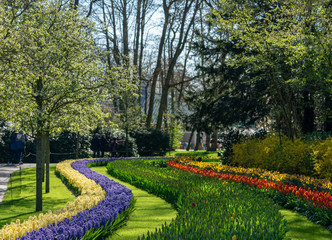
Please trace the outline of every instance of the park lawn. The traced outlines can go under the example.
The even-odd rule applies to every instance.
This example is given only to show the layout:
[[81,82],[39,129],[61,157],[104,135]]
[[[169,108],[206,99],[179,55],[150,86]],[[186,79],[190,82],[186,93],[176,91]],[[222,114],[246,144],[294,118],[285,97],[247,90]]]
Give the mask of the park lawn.
[[279,211],[285,217],[283,218],[287,220],[287,227],[288,227],[290,231],[286,233],[286,239],[297,240],[331,240],[332,238],[332,234],[322,226],[317,224],[315,224],[307,219],[307,218],[297,213],[289,210],[283,209]]
[[[29,216],[38,215],[42,212],[35,212],[36,176],[36,168],[27,168],[21,170],[21,176],[19,171],[14,172],[11,177],[9,183],[8,188],[2,202],[0,205],[0,229],[6,224],[10,223],[19,219],[22,221],[29,218]],[[45,194],[45,184],[43,184],[43,212],[45,213],[65,206],[67,202],[73,201],[75,197],[54,173],[56,165],[50,165],[50,193]]]
[[135,210],[124,227],[117,230],[115,234],[106,239],[119,240],[137,240],[138,236],[146,235],[147,231],[154,232],[156,228],[161,228],[162,224],[169,224],[172,220],[176,218],[177,212],[171,205],[162,199],[145,191],[135,187],[127,183],[114,178],[108,174],[105,166],[98,167],[91,167],[92,170],[104,175],[116,181],[130,189],[131,189],[136,200]]

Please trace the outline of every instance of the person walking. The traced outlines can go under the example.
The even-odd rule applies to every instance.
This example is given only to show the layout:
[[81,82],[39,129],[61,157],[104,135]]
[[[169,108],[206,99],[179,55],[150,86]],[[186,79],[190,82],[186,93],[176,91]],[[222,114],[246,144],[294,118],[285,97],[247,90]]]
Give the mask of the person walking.
[[11,153],[10,158],[8,162],[8,164],[13,164],[17,163],[19,164],[23,164],[23,158],[26,145],[25,137],[22,131],[18,132],[19,131],[15,131],[11,138],[10,149]]
[[100,134],[96,133],[93,138],[91,142],[91,144],[90,148],[93,152],[93,158],[98,157],[100,157],[100,148],[101,150],[100,143],[99,135]]
[[8,163],[8,164],[12,165],[13,164],[13,160],[16,159],[16,155],[17,153],[16,148],[17,150],[16,143],[16,137],[18,133],[18,131],[15,131],[12,135],[10,145],[10,153],[11,151],[10,157]]
[[105,157],[104,156],[105,151],[107,151],[108,145],[109,144],[106,138],[106,135],[104,134],[102,134],[102,137],[100,139],[100,145],[101,157]]

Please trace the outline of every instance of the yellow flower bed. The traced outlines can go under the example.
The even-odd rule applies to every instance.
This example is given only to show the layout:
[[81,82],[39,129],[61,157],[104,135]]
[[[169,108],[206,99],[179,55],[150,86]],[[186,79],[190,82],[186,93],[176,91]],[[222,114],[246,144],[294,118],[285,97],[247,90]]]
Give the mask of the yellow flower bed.
[[244,174],[248,175],[252,174],[257,175],[264,179],[272,181],[293,180],[297,180],[302,182],[303,184],[312,185],[323,188],[328,189],[332,189],[332,183],[327,179],[317,179],[310,177],[302,175],[298,175],[282,174],[276,171],[270,171],[262,169],[256,168],[252,168],[234,167],[225,165],[221,165],[213,163],[206,163],[202,162],[192,161],[190,157],[181,157],[177,158],[182,164],[194,166],[201,168],[209,168],[217,172],[232,172],[238,174]]
[[75,170],[71,167],[71,163],[81,160],[67,160],[57,164],[56,168],[72,185],[76,187],[81,191],[81,195],[76,198],[73,202],[68,202],[65,207],[57,209],[53,212],[49,211],[49,212],[45,214],[41,213],[38,217],[36,216],[30,216],[28,220],[25,220],[22,224],[18,218],[16,221],[6,225],[0,230],[0,239],[9,240],[15,239],[24,235],[28,232],[41,228],[53,223],[58,223],[66,218],[70,219],[81,211],[92,208],[94,206],[100,201],[105,200],[105,193],[103,189],[96,183],[92,180],[89,179],[82,174]]

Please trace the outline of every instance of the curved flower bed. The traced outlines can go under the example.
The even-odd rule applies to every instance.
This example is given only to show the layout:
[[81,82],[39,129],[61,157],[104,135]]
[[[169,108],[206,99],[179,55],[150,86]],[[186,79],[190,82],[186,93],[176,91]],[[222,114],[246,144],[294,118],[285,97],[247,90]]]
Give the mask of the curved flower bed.
[[[0,239],[59,239],[81,239],[85,234],[91,230],[96,230],[108,225],[118,217],[130,204],[132,197],[131,190],[120,184],[111,180],[104,176],[90,170],[86,165],[99,160],[68,160],[58,164],[57,169],[74,187],[78,188],[81,194],[74,202],[70,202],[64,208],[57,210],[53,213],[41,214],[37,217],[31,217],[22,223],[18,222],[7,225],[0,230]],[[115,159],[103,159],[103,161],[111,161]]]
[[311,188],[319,188],[332,190],[332,183],[327,179],[317,179],[303,175],[293,175],[284,173],[280,173],[276,171],[270,171],[258,168],[254,168],[234,167],[226,165],[221,165],[217,164],[194,161],[195,158],[188,156],[183,156],[176,159],[186,165],[190,164],[191,166],[195,166],[199,168],[210,169],[214,171],[223,173],[244,174],[252,177],[256,177],[269,180],[278,182],[280,181],[284,182],[297,181],[301,182],[304,188],[308,189],[311,185]]
[[275,189],[282,193],[286,194],[291,193],[295,195],[299,198],[299,197],[303,197],[310,202],[311,200],[315,205],[324,209],[327,208],[332,209],[332,197],[330,193],[325,192],[321,192],[314,190],[307,190],[300,187],[284,184],[280,182],[277,183],[273,181],[269,181],[257,178],[258,177],[251,177],[240,175],[236,175],[225,173],[219,173],[214,171],[210,169],[201,169],[189,166],[179,163],[175,161],[169,161],[168,165],[179,169],[200,174],[204,176],[215,177],[224,180],[229,180],[242,183],[245,183],[251,186],[254,186],[258,188],[266,188]]

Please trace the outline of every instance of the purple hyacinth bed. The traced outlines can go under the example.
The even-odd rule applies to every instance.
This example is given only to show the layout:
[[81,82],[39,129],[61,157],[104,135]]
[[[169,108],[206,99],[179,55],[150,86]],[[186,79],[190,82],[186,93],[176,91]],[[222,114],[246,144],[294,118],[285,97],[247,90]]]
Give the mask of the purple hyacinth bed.
[[53,223],[44,228],[41,228],[37,231],[30,232],[18,239],[23,240],[44,240],[55,239],[59,240],[80,239],[88,232],[93,229],[96,230],[107,225],[117,218],[129,205],[133,196],[131,190],[120,184],[104,176],[93,171],[87,167],[87,163],[102,162],[108,162],[116,159],[94,159],[92,160],[88,160],[76,161],[71,164],[72,168],[99,184],[106,191],[106,198],[90,209],[85,210],[80,212],[71,218],[58,222],[58,224]]

